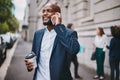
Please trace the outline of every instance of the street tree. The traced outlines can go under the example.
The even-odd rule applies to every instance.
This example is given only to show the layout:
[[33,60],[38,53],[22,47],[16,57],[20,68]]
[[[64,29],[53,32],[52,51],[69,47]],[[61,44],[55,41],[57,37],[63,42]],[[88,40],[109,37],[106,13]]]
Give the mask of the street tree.
[[0,23],[0,34],[1,34],[5,33],[9,31],[9,27],[5,21],[4,23]]
[[9,31],[13,32],[18,31],[19,26],[19,22],[18,21],[14,15],[13,15],[5,22],[7,23],[9,27]]
[[0,23],[4,22],[8,19],[9,19],[12,14],[12,10],[15,8],[13,2],[12,4],[12,0],[0,0]]

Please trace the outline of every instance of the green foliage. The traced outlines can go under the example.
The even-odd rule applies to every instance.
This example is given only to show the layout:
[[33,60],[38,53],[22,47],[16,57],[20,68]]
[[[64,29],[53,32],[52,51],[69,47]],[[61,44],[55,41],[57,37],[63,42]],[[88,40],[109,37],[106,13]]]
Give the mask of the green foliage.
[[12,4],[12,0],[0,0],[0,33],[5,33],[7,31],[16,32],[14,31],[18,30],[19,25],[18,21],[14,15],[12,14],[12,10],[15,8],[13,2]]
[[14,31],[18,30],[19,26],[19,23],[15,16],[11,16],[6,22],[8,24],[9,28],[9,30],[12,32],[16,32]]
[[0,34],[1,34],[5,33],[9,31],[9,28],[7,24],[5,23],[0,23]]
[[0,0],[0,22],[5,22],[8,18],[9,20],[9,18],[12,14],[12,10],[14,7],[14,5],[11,0]]

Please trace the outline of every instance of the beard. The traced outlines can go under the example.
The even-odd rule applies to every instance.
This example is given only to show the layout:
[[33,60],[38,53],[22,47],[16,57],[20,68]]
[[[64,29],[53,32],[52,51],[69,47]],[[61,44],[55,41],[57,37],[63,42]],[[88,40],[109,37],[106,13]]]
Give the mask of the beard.
[[48,26],[52,26],[53,25],[50,17],[48,22],[43,22],[43,25]]

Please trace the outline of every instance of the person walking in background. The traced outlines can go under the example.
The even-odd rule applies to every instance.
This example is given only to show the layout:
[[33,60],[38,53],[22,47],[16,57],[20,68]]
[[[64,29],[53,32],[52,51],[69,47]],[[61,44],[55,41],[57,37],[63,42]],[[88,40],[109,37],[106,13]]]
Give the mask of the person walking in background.
[[[110,42],[110,45],[106,47],[110,50],[109,53],[109,60],[111,73],[110,74],[111,78],[110,76],[111,80],[119,80],[119,75],[120,77],[119,71],[120,71],[119,67],[120,63],[120,27],[114,26],[112,26],[111,29],[111,33],[113,37],[112,38]],[[116,76],[115,74],[116,72]]]
[[[76,53],[72,55],[70,55],[68,56],[69,64],[69,68],[72,61],[74,65],[74,74],[75,78],[77,78],[81,79],[83,78],[79,76],[78,72],[79,62],[78,64],[77,54]],[[74,25],[71,23],[70,22],[67,26],[67,28],[72,29],[70,30],[74,30]]]
[[[62,20],[60,7],[58,5],[49,3],[43,7],[42,14],[43,25],[46,26],[44,29],[39,30],[35,32],[33,42],[32,48],[32,52],[34,52],[35,53],[37,57],[36,59],[37,63],[37,67],[35,68],[34,79],[32,80],[72,80],[72,78],[68,64],[67,55],[70,54],[74,54],[78,53],[79,49],[79,43],[77,39],[77,32],[70,30],[64,26],[61,22]],[[33,69],[33,63],[30,62],[26,59],[25,58],[25,63],[27,67],[28,70],[32,71]]]
[[105,51],[107,43],[107,37],[104,32],[103,28],[99,27],[96,29],[96,32],[97,34],[95,38],[94,45],[96,48],[95,52],[96,50],[96,63],[97,67],[96,74],[93,78],[93,79],[97,79],[102,80],[104,79],[104,65],[105,55]]

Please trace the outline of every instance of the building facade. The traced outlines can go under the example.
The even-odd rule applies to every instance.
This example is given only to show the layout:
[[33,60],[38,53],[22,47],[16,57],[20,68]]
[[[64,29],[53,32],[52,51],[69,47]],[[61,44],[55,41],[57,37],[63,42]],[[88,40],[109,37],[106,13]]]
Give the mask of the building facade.
[[[120,25],[120,0],[37,0],[35,1],[31,0],[30,4],[31,4],[30,8],[29,17],[29,25],[30,33],[33,29],[33,32],[28,35],[32,38],[30,38],[32,41],[33,35],[33,33],[35,30],[40,29],[44,27],[42,24],[42,19],[41,14],[43,6],[49,2],[55,3],[59,5],[61,8],[62,12],[62,16],[63,20],[62,19],[63,24],[67,25],[69,23],[73,23],[76,27],[75,29],[78,33],[80,46],[81,44],[84,48],[84,52],[80,54],[78,54],[79,63],[82,64],[83,64],[90,68],[96,69],[96,63],[90,60],[90,58],[92,51],[92,43],[94,39],[96,32],[97,31],[95,31],[97,27],[103,27],[105,31],[110,40],[110,35],[111,35],[110,31],[110,27],[114,25]],[[108,55],[108,51],[106,52],[105,65],[105,73],[109,74],[109,68]],[[33,6],[35,7],[33,8],[32,8],[32,4]],[[36,4],[36,6],[34,6],[34,5]],[[34,4],[32,3],[36,3]],[[34,12],[35,10],[35,14]]]
[[[26,0],[27,2],[26,8],[24,13],[26,14],[24,15],[24,22],[23,25],[27,25],[28,26],[28,29],[27,30],[25,30],[26,32],[25,31],[26,39],[27,41],[32,41],[33,40],[34,32],[37,30],[37,17],[39,17],[37,16],[37,1],[35,0],[35,1],[34,0]],[[24,30],[23,31],[24,31]]]

